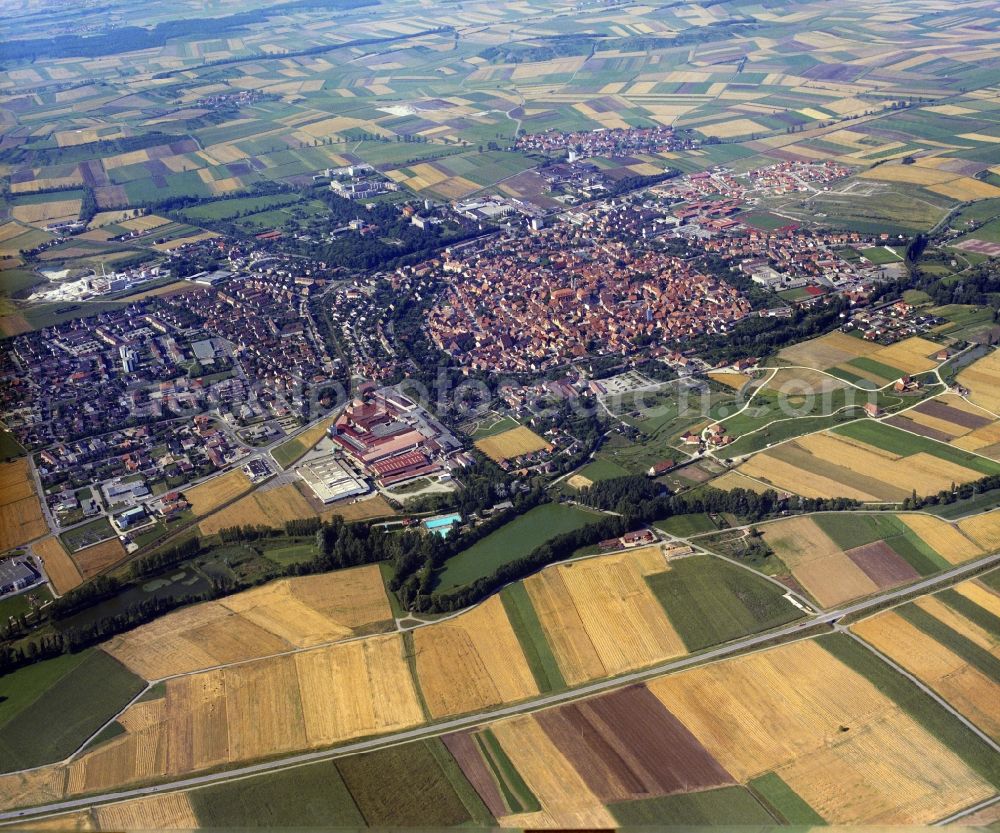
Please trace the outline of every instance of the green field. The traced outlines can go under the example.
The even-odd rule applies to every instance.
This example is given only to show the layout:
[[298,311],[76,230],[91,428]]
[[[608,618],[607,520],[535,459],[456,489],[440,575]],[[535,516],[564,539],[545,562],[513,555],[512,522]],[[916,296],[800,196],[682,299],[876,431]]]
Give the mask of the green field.
[[504,750],[491,729],[487,728],[473,735],[485,764],[491,771],[507,807],[514,813],[539,811],[542,807]]
[[503,432],[518,427],[519,423],[515,420],[509,417],[503,417],[499,418],[487,418],[481,421],[476,430],[470,435],[473,440],[483,439]]
[[60,538],[70,552],[74,552],[85,547],[116,536],[107,517],[102,517],[81,525],[61,534]]
[[4,676],[0,682],[0,771],[6,772],[60,760],[72,753],[144,688],[145,683],[106,653],[92,649],[78,654],[66,655],[25,667]]
[[306,453],[309,449],[299,438],[294,438],[278,446],[271,450],[271,455],[278,464],[285,470],[300,457]]
[[895,609],[897,613],[911,624],[962,659],[973,668],[978,669],[990,680],[1000,680],[1000,659],[967,637],[961,634],[923,609],[911,602]]
[[741,827],[755,825],[774,826],[774,819],[754,797],[744,787],[732,786],[700,792],[672,795],[611,804],[609,809],[616,820],[623,826],[652,827],[676,826],[680,829],[725,825]]
[[873,374],[883,379],[885,383],[893,382],[901,378],[905,373],[898,368],[877,361],[867,357],[858,357],[847,362],[848,367],[853,367]]
[[384,828],[395,827],[443,827],[472,822],[482,826],[492,824],[492,818],[441,741],[436,738],[363,754],[337,760],[337,768],[354,802],[368,826]]
[[250,214],[261,212],[298,201],[299,197],[293,193],[267,196],[239,198],[211,202],[185,209],[181,212],[184,217],[195,222],[202,221],[227,220]]
[[775,584],[714,556],[702,555],[673,560],[669,571],[648,576],[646,580],[689,650],[695,651],[742,636],[786,624],[802,617],[802,612],[783,598],[784,591]]
[[946,559],[938,554],[895,516],[890,514],[876,515],[864,515],[853,513],[849,515],[839,514],[819,514],[814,516],[815,523],[842,549],[847,550],[878,541],[884,541],[923,576],[930,575],[950,566]]
[[748,786],[771,811],[789,824],[798,825],[824,825],[824,819],[814,810],[775,773],[771,772],[749,781]]
[[819,431],[833,428],[845,422],[853,420],[863,415],[862,411],[853,408],[832,415],[811,417],[791,418],[774,422],[761,430],[741,436],[738,440],[726,447],[726,455],[732,459],[762,450],[771,445]]
[[490,575],[501,565],[517,560],[556,536],[582,527],[600,520],[603,516],[595,512],[572,506],[551,503],[538,506],[501,527],[462,552],[447,561],[438,578],[437,589],[444,592],[473,582],[478,578]]
[[231,781],[191,791],[190,800],[201,827],[209,828],[338,828],[364,827],[365,821],[333,762],[323,762],[267,774],[244,780]]
[[984,475],[1000,474],[1000,464],[985,458],[928,438],[906,432],[880,422],[865,420],[850,423],[833,429],[833,433],[844,435],[901,456],[908,456],[920,452],[924,452],[946,461],[972,469]]
[[894,250],[887,249],[886,247],[879,246],[864,249],[860,252],[868,261],[874,265],[882,265],[892,263],[900,262],[903,258]]
[[550,646],[546,638],[539,619],[523,582],[518,582],[503,589],[500,596],[506,612],[540,691],[545,692],[566,689],[566,683]]
[[631,472],[612,460],[604,459],[600,458],[578,470],[576,474],[580,475],[594,482],[628,476]]
[[1000,618],[955,590],[949,588],[938,592],[936,597],[957,612],[991,635],[996,639],[1000,639]]
[[692,514],[676,515],[661,521],[655,522],[654,526],[670,534],[682,537],[716,531],[717,527],[708,515],[701,513],[699,514]]
[[4,429],[0,429],[0,459],[7,461],[12,460],[24,454],[25,450],[20,444],[13,433]]
[[956,718],[934,699],[882,661],[856,640],[844,634],[833,634],[817,638],[818,644],[850,668],[867,679],[928,731],[946,745],[968,765],[996,788],[1000,788],[1000,757],[970,729]]

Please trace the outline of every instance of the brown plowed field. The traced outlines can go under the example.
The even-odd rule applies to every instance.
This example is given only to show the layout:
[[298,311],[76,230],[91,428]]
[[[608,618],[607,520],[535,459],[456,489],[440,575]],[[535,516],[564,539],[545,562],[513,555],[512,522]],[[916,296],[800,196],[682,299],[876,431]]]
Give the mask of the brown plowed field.
[[936,400],[930,400],[917,405],[913,410],[920,413],[973,430],[991,424],[992,420],[986,417],[953,407]]
[[465,775],[494,817],[498,818],[508,812],[497,784],[484,761],[471,731],[465,731],[443,736],[443,742],[457,762]]
[[956,434],[946,432],[915,421],[902,415],[896,415],[884,420],[887,424],[929,438],[942,442],[947,443],[955,438]]
[[569,760],[593,793],[606,803],[709,788],[733,783],[733,779],[690,732],[646,688],[636,686],[595,698],[538,713],[537,720],[551,740]]
[[893,587],[919,578],[919,573],[883,540],[846,551],[847,556],[881,589]]
[[74,552],[72,558],[79,568],[81,574],[85,580],[90,578],[110,566],[122,560],[127,553],[118,538],[111,538],[100,543]]

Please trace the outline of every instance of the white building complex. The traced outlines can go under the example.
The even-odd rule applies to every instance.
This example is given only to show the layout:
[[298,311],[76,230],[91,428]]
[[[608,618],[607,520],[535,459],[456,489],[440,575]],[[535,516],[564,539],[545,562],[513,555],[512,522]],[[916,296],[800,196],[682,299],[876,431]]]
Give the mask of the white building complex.
[[351,471],[343,462],[332,454],[305,462],[296,471],[320,501],[326,504],[368,492],[369,488],[366,482]]

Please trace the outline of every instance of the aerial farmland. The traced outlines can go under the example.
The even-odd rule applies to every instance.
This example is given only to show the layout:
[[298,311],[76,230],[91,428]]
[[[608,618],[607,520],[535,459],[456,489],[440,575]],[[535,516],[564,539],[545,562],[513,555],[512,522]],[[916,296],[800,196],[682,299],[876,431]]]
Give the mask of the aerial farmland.
[[0,43],[0,829],[115,830],[282,828],[606,829],[635,826],[996,826],[1000,810],[1000,9],[993,0],[874,0],[644,4],[556,0],[327,0],[149,3],[8,3]]

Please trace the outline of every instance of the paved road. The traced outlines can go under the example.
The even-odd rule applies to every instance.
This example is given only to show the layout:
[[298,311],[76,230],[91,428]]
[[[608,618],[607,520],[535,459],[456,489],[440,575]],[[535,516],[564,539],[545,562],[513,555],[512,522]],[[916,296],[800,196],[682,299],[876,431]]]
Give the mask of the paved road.
[[329,749],[287,756],[281,759],[149,786],[58,802],[31,808],[0,813],[0,822],[63,812],[90,806],[227,781],[248,776],[396,745],[409,741],[435,736],[506,717],[533,711],[642,681],[711,660],[718,659],[762,645],[779,637],[794,636],[801,631],[816,625],[833,623],[846,616],[867,611],[920,591],[961,578],[983,567],[1000,563],[1000,552],[954,568],[938,575],[876,597],[820,614],[811,619],[776,630],[742,639],[699,654],[671,661],[647,669],[483,713],[454,719]]

